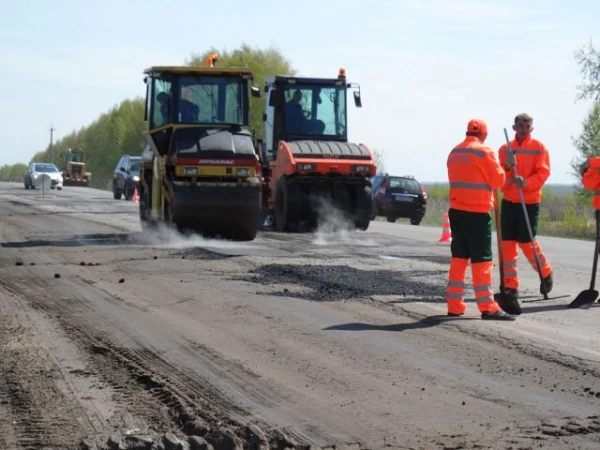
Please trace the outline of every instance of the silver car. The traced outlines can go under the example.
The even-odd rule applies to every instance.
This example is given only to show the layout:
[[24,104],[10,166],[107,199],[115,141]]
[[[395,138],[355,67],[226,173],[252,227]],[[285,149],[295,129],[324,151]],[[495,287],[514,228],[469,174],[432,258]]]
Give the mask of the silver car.
[[50,185],[51,189],[55,189],[62,190],[63,186],[63,179],[62,175],[56,166],[51,163],[31,163],[25,173],[24,182],[25,189],[34,189],[40,186],[44,177],[48,177],[50,180]]

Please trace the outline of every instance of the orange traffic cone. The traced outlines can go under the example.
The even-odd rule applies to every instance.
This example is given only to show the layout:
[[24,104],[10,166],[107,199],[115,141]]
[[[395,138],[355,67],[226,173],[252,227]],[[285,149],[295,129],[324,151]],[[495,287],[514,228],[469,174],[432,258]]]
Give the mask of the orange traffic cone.
[[138,189],[136,188],[135,187],[134,192],[132,198],[132,203],[139,203],[139,198]]
[[452,238],[450,225],[448,213],[446,211],[444,214],[444,223],[441,237],[439,241],[437,242],[444,243],[451,242]]

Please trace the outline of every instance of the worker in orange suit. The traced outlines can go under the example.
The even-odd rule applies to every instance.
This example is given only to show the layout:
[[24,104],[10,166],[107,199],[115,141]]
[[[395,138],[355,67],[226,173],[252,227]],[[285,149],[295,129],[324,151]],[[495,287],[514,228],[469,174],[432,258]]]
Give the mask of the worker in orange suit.
[[594,192],[593,205],[596,211],[600,211],[600,157],[593,157],[586,160],[580,167],[580,171],[582,178],[582,183],[585,188]]
[[597,227],[600,223],[600,157],[591,157],[584,162],[580,167],[580,171],[584,188],[594,192],[593,205],[595,209],[595,212]]
[[494,299],[492,281],[492,221],[490,211],[493,206],[493,192],[505,183],[505,172],[498,162],[494,152],[484,144],[487,134],[487,125],[483,120],[473,119],[468,124],[465,140],[454,147],[447,158],[447,167],[450,186],[450,208],[448,213],[452,235],[451,248],[451,260],[445,297],[449,316],[460,316],[464,314],[466,307],[464,295],[466,272],[470,261],[472,274],[473,288],[478,309],[483,320],[515,320],[514,316],[508,314],[501,309]]
[[[516,137],[509,143],[515,157],[518,176],[515,175],[513,159],[507,160],[509,154],[507,144],[502,145],[499,150],[499,159],[501,164],[506,170],[506,181],[502,189],[503,195],[501,206],[501,221],[504,285],[504,293],[519,299],[519,281],[517,263],[519,246],[534,271],[538,271],[534,248],[534,244],[538,254],[543,282],[540,286],[540,293],[544,294],[544,284],[546,294],[553,289],[553,271],[549,261],[543,252],[541,245],[535,239],[538,225],[543,186],[550,175],[550,161],[548,151],[542,142],[531,137],[533,129],[533,118],[527,114],[520,114],[515,117],[513,128]],[[532,241],[528,230],[519,192],[521,187],[527,211],[533,237]]]

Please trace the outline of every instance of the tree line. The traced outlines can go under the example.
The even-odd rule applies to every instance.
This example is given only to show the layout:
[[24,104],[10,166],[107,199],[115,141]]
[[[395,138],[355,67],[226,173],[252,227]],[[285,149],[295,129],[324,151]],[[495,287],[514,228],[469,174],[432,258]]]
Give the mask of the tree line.
[[[39,152],[26,164],[4,165],[0,167],[0,181],[22,181],[24,171],[30,162],[51,161],[60,168],[64,165],[64,157],[69,148],[78,148],[84,150],[86,156],[87,170],[92,172],[92,186],[103,189],[108,189],[114,168],[121,155],[127,154],[140,155],[146,145],[143,135],[146,125],[144,121],[144,100],[141,96],[133,99],[127,99],[101,115],[93,122],[63,137]],[[580,164],[590,156],[600,156],[600,51],[590,42],[576,50],[575,56],[583,81],[577,88],[577,98],[581,100],[592,99],[593,103],[586,117],[582,123],[582,130],[579,136],[573,138],[573,143],[578,153],[571,163],[574,178],[579,180],[578,169]],[[219,57],[218,65],[223,67],[240,66],[250,67],[253,71],[255,84],[262,86],[267,75],[274,74],[294,75],[296,71],[288,60],[279,50],[272,48],[260,49],[244,44],[232,51],[211,48],[202,53],[193,53],[183,64],[191,66],[201,66],[211,53],[217,53]],[[250,114],[250,126],[258,138],[264,135],[262,117],[265,106],[265,95],[258,98],[251,97]],[[385,151],[375,148],[375,157],[380,173],[385,170]]]
[[582,130],[579,136],[573,138],[573,143],[579,154],[572,160],[571,167],[574,175],[579,181],[579,167],[587,158],[600,156],[600,50],[596,49],[591,41],[577,49],[575,56],[582,77],[582,81],[577,87],[578,92],[577,97],[578,100],[592,100],[593,102],[586,117],[582,123]]

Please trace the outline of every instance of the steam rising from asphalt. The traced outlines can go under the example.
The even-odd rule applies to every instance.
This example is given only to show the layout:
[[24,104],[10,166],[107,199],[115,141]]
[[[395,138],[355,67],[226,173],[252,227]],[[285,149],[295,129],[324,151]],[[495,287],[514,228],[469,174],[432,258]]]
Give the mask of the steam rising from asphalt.
[[318,218],[318,225],[313,242],[314,245],[323,246],[331,246],[343,244],[349,244],[361,246],[369,246],[376,245],[372,240],[365,237],[364,235],[357,231],[352,220],[347,217],[344,212],[325,199],[321,199],[317,208]]
[[256,246],[249,243],[237,242],[218,239],[209,239],[197,234],[182,234],[175,229],[160,223],[154,232],[147,234],[146,237],[148,244],[158,247],[163,247],[180,249],[195,248],[195,247],[202,248],[230,249],[255,248]]
[[[318,225],[311,244],[318,246],[350,245],[363,247],[368,246],[378,246],[376,242],[361,231],[357,231],[352,220],[350,220],[344,212],[328,201],[322,200],[317,207]],[[197,248],[234,250],[249,249],[257,249],[263,247],[255,241],[243,242],[231,241],[213,238],[206,238],[197,234],[184,234],[172,227],[160,223],[154,232],[144,234],[144,240],[148,245],[179,249]]]

